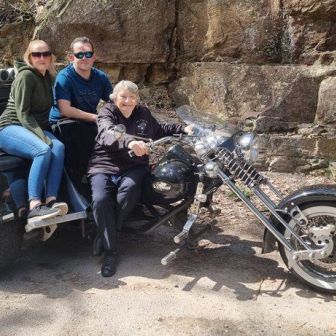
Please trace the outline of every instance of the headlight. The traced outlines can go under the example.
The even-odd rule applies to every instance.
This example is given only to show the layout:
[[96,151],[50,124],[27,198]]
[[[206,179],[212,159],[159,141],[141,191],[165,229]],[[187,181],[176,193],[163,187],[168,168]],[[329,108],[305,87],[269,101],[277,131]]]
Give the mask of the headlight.
[[218,145],[219,141],[219,137],[215,135],[208,135],[207,137],[203,137],[201,140],[196,142],[194,146],[195,150],[196,153],[199,157],[210,153],[216,149]]
[[252,162],[256,161],[259,151],[259,141],[258,136],[254,133],[245,133],[243,134],[237,138],[236,142],[238,147],[243,155],[245,160],[248,162]]

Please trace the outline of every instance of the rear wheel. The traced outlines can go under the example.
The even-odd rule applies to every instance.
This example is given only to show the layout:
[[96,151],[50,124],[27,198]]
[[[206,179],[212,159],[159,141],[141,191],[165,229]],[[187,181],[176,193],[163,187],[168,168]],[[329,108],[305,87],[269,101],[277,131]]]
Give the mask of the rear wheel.
[[[320,201],[300,206],[301,211],[309,221],[304,225],[299,225],[297,221],[291,220],[289,224],[301,238],[311,246],[317,249],[322,248],[326,243],[331,244],[331,248],[325,258],[317,260],[293,260],[290,264],[288,260],[291,256],[287,249],[280,244],[279,248],[281,256],[285,263],[289,268],[292,274],[310,286],[321,291],[336,292],[336,205],[329,202],[324,202]],[[290,241],[292,245],[298,250],[304,249],[299,242],[294,238],[290,232],[286,229],[284,233],[285,238]]]
[[0,272],[6,268],[14,262],[19,255],[22,246],[23,234],[22,223],[18,222],[20,221],[12,220],[14,221],[0,222]]

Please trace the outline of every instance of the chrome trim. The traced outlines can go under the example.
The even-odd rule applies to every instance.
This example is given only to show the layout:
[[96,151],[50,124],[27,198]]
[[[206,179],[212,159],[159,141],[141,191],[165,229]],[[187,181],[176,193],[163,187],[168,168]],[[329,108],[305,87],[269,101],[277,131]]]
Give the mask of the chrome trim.
[[220,171],[218,175],[227,186],[240,198],[251,211],[267,228],[284,247],[288,250],[292,257],[289,261],[289,266],[296,260],[309,260],[323,259],[328,253],[330,249],[330,244],[326,244],[320,249],[313,249],[308,246],[302,239],[302,238],[295,233],[277,212],[277,209],[274,208],[274,203],[269,199],[267,195],[260,191],[259,187],[250,188],[253,192],[264,204],[273,215],[279,220],[282,225],[284,225],[303,246],[306,250],[301,250],[299,251],[295,250],[288,240],[275,228],[272,224],[259,210],[242,192],[230,179],[224,172]]
[[307,244],[290,226],[279,214],[275,208],[274,204],[260,189],[256,187],[257,188],[252,188],[252,192],[261,200],[266,207],[279,222],[289,231],[290,231],[293,236],[298,240],[300,244],[302,244],[305,249],[311,251],[315,251],[309,247]]

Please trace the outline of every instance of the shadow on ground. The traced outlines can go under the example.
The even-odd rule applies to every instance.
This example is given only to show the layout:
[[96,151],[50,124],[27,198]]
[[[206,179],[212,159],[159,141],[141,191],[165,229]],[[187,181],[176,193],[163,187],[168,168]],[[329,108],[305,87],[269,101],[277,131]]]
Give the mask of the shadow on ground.
[[[261,243],[253,239],[241,238],[233,234],[218,232],[208,236],[212,243],[212,247],[182,252],[177,259],[165,267],[160,264],[160,259],[175,247],[166,233],[162,233],[144,236],[126,235],[121,235],[121,259],[117,273],[114,277],[107,279],[100,276],[99,272],[101,258],[91,256],[91,243],[81,238],[78,232],[70,232],[62,230],[52,239],[44,243],[39,242],[25,247],[21,257],[8,271],[0,276],[0,291],[24,294],[40,293],[50,298],[59,298],[66,297],[74,291],[87,291],[92,288],[108,290],[127,285],[126,277],[139,277],[144,278],[148,281],[166,279],[172,276],[182,276],[187,278],[181,290],[192,292],[199,284],[201,279],[206,278],[214,284],[210,290],[216,292],[227,290],[233,292],[238,300],[256,300],[259,295],[266,295],[280,298],[290,288],[296,288],[296,295],[310,298],[314,297],[322,298],[326,301],[333,300],[332,296],[320,294],[310,290],[293,278],[275,256],[260,256]],[[266,281],[269,286],[263,286]]]

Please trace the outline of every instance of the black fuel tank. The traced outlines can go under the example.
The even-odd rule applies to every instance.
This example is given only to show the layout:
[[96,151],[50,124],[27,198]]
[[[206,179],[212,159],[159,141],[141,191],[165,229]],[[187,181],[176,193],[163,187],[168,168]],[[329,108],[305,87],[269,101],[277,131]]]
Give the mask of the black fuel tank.
[[161,163],[156,166],[151,173],[150,177],[145,186],[146,201],[156,205],[165,205],[173,203],[183,199],[187,197],[195,191],[197,183],[197,178],[194,174],[194,168],[180,161],[174,160],[170,160]]

